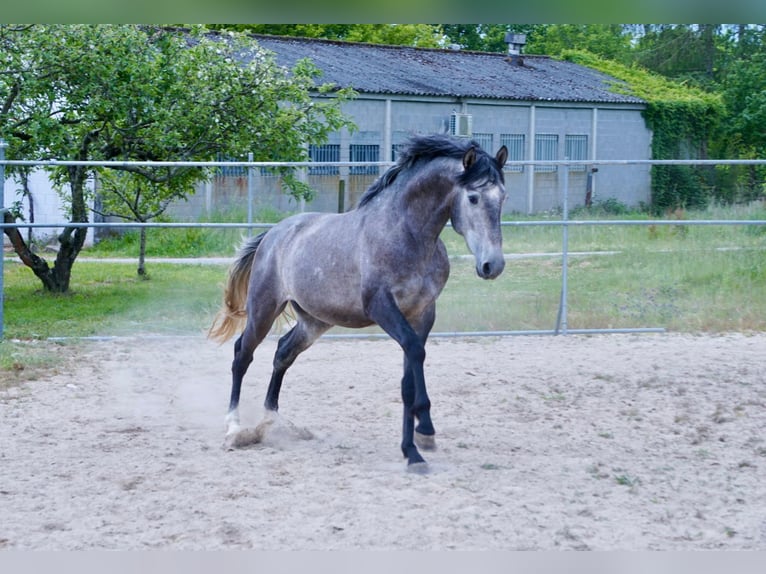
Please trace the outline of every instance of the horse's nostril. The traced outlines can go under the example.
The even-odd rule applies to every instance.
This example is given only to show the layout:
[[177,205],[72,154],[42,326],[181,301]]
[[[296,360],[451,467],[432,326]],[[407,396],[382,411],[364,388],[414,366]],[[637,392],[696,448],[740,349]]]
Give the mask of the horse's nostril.
[[485,262],[482,267],[482,274],[485,276],[489,276],[491,273],[491,265],[489,262]]

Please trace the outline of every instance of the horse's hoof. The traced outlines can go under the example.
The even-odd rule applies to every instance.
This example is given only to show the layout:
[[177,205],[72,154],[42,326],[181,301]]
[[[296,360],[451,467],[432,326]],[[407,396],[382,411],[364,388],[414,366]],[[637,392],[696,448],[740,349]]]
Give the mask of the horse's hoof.
[[414,441],[417,446],[424,450],[429,451],[435,451],[436,449],[435,435],[426,435],[419,433],[415,430],[414,437]]
[[224,449],[230,451],[245,448],[262,442],[264,437],[265,431],[263,427],[259,426],[254,429],[250,428],[242,429],[232,433],[227,433],[224,442]]
[[407,472],[410,473],[422,475],[428,474],[430,470],[427,462],[424,461],[420,462],[409,463],[407,466]]

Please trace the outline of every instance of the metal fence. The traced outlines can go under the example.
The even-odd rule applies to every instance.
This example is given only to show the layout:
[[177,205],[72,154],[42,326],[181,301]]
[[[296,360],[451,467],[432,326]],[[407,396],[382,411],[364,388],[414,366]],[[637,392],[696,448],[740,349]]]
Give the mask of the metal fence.
[[[247,220],[240,223],[207,223],[203,222],[159,223],[113,222],[89,223],[54,222],[34,223],[0,223],[0,228],[54,228],[79,227],[122,229],[149,228],[240,228],[249,230],[270,228],[273,224],[254,221],[252,208],[255,195],[253,172],[278,167],[285,167],[335,171],[341,168],[351,168],[361,173],[372,173],[389,166],[392,162],[362,161],[263,162],[245,161],[176,162],[88,161],[65,161],[53,160],[41,161],[5,160],[5,144],[0,140],[0,205],[4,212],[5,200],[4,190],[5,166],[46,167],[75,166],[106,167],[148,166],[157,167],[194,167],[244,169],[248,175],[247,203],[248,207]],[[633,328],[572,329],[567,326],[568,308],[568,291],[569,229],[573,227],[608,225],[618,226],[627,225],[649,226],[678,225],[680,220],[570,220],[569,197],[569,169],[562,169],[560,180],[561,219],[538,221],[504,221],[500,225],[517,227],[536,226],[560,226],[562,230],[560,301],[554,328],[547,330],[505,330],[432,333],[432,337],[540,335],[615,333],[653,333],[664,332],[665,328],[652,326]],[[673,165],[700,166],[731,165],[766,165],[766,160],[587,160],[574,161],[567,159],[552,161],[509,161],[504,169],[515,172],[529,165],[537,169],[554,169],[558,166],[589,168],[606,165]],[[683,226],[736,225],[766,226],[766,220],[719,220],[682,220]],[[4,318],[3,276],[4,256],[0,260],[0,339],[2,339]],[[362,334],[333,334],[325,337],[348,338],[359,337],[370,338],[378,335],[366,333]]]

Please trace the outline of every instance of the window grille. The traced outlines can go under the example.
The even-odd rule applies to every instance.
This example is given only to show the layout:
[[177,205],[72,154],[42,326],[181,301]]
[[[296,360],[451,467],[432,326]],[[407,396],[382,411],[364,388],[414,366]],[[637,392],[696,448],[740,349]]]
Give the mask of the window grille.
[[[554,134],[535,134],[535,160],[546,161],[554,161],[558,160],[558,135]],[[535,165],[535,172],[556,172],[557,166]]]
[[[565,156],[570,160],[574,160],[576,161],[588,159],[588,135],[565,135]],[[586,166],[582,164],[580,165],[574,165],[569,167],[570,171],[585,171]]]
[[[363,144],[351,144],[349,148],[349,161],[354,162],[376,162],[380,161],[380,147],[377,145]],[[354,175],[377,175],[379,172],[379,166],[351,166],[349,170],[349,174]]]
[[[311,144],[309,147],[309,157],[311,161],[322,162],[340,162],[340,145],[336,144],[315,145]],[[311,175],[339,175],[339,166],[317,166],[315,167],[309,167],[308,172]]]
[[493,133],[480,133],[474,132],[473,139],[477,141],[483,150],[491,154],[497,150],[493,150]]
[[[216,176],[223,177],[247,177],[247,167],[241,166],[216,166]],[[233,162],[238,160],[230,156],[219,153],[216,156],[216,162]]]
[[[523,161],[525,158],[525,134],[500,134],[500,145],[505,145],[508,150],[508,161]],[[510,166],[506,166],[505,170],[507,171],[521,173],[524,169],[524,165],[512,165]]]

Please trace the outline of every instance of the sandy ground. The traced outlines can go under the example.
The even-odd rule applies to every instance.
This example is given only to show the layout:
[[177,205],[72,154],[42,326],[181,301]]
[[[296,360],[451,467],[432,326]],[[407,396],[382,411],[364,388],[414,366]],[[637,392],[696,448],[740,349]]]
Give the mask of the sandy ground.
[[[219,346],[200,337],[176,339],[132,338],[88,343],[72,372],[0,391],[0,548],[13,549],[766,549],[766,335],[691,336],[668,334],[430,340],[426,370],[439,449],[426,455],[432,472],[424,476],[406,472],[399,448],[401,411],[399,395],[400,351],[392,341],[322,340],[302,356],[287,376],[280,403],[282,422],[263,444],[232,452],[223,448],[224,418],[228,398],[231,345]],[[275,341],[270,338],[257,353],[243,389],[243,424],[258,424]],[[299,439],[294,428],[310,430],[312,440]]]

